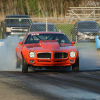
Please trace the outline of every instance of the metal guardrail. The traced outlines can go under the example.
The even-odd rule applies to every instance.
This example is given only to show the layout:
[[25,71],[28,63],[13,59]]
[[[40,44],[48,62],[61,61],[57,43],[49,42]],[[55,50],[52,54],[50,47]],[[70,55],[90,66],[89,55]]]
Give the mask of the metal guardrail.
[[70,10],[68,10],[67,16],[69,16],[69,18],[68,22],[72,22],[73,20],[74,18],[75,20],[75,17],[79,20],[83,21],[88,19],[92,20],[91,19],[95,21],[95,20],[99,19],[100,11],[100,7],[69,7]]

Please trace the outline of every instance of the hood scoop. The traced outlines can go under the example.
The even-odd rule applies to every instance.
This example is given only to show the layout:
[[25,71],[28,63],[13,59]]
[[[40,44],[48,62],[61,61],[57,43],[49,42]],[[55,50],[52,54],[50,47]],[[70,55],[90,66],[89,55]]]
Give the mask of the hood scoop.
[[39,44],[43,49],[59,49],[60,47],[59,43],[55,40],[41,40],[40,39]]

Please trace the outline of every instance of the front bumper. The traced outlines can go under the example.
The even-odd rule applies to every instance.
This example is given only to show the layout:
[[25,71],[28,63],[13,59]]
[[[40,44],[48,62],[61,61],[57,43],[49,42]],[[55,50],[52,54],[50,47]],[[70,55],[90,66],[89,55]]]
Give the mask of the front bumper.
[[12,36],[15,35],[19,36],[23,36],[29,32],[19,32],[15,31],[17,32],[6,32],[6,34],[7,36],[12,35]]
[[33,59],[31,58],[27,59],[26,57],[26,61],[28,65],[39,66],[69,66],[75,63],[76,59],[77,58],[67,59],[69,58],[65,59]]
[[22,36],[28,33],[29,32],[11,32],[10,35],[15,35]]
[[35,57],[34,58],[30,58],[29,55],[29,51],[28,53],[24,53],[23,51],[24,60],[25,59],[28,65],[37,66],[69,66],[75,63],[77,58],[79,55],[77,51],[75,51],[75,57],[70,57],[70,52],[75,50],[68,51],[64,50],[65,51],[61,50],[63,51],[59,50],[61,51],[57,50],[59,51],[47,51],[43,50],[43,51],[40,50],[35,52]]
[[78,36],[79,40],[88,40],[86,39],[90,40],[94,40],[95,38],[95,36],[82,35],[80,35]]

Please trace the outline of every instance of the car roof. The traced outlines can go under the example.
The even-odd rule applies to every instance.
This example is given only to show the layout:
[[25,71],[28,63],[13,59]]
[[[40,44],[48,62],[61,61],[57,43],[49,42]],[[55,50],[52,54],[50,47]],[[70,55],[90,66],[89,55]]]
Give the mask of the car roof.
[[76,21],[79,23],[91,22],[93,22],[98,23],[95,21],[90,21],[86,20],[88,21]]
[[[32,23],[32,26],[34,24],[47,24],[46,23],[41,22],[36,22]],[[53,23],[47,23],[48,25],[49,24],[53,25]]]
[[28,35],[33,34],[47,34],[45,33],[50,34],[63,34],[65,33],[57,32],[32,32],[28,33]]
[[20,18],[21,16],[21,18],[24,17],[30,18],[30,16],[28,15],[7,15],[6,18],[8,18],[13,17],[11,18],[15,17],[13,18],[18,17]]

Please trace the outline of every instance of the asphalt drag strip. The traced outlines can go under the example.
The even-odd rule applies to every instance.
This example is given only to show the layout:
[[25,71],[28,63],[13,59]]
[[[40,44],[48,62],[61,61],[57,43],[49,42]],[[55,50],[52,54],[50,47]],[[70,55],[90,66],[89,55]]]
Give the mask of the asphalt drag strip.
[[[26,100],[28,99],[31,100],[100,100],[100,82],[100,78],[97,76],[100,76],[100,71],[88,72],[83,72],[75,73],[69,72],[71,73],[55,72],[45,72],[27,73],[27,74],[19,72],[6,72],[6,71],[0,73],[0,87],[1,85],[0,94],[0,100],[12,100],[10,99],[17,100],[22,100],[22,98]],[[9,95],[10,93],[10,97]]]

